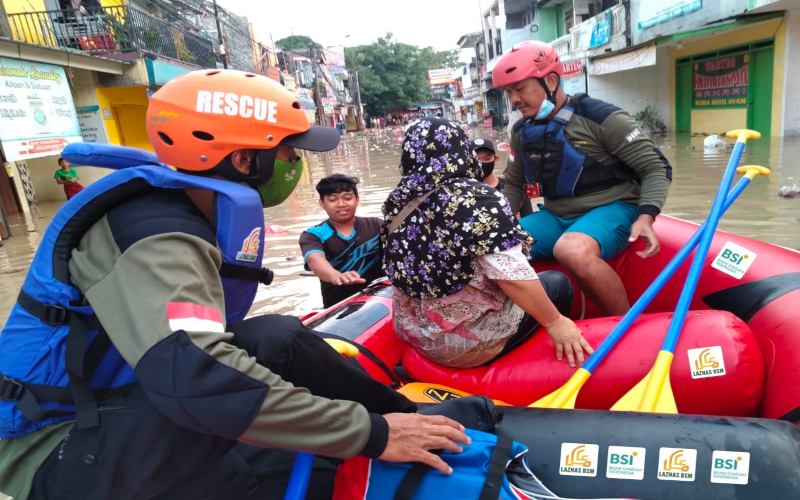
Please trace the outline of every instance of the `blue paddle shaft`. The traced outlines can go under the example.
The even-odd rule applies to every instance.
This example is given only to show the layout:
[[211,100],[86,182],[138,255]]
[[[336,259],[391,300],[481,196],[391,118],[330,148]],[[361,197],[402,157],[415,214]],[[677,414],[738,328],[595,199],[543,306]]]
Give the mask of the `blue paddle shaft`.
[[[649,305],[699,243],[707,225],[704,223],[670,261],[642,294],[620,321],[584,364],[582,368],[590,372],[596,368],[638,317]],[[723,213],[730,207],[751,182],[748,177],[742,177],[728,195],[722,208]]]
[[679,337],[684,324],[687,313],[698,284],[713,237],[722,214],[724,202],[731,185],[744,148],[745,143],[737,140],[733,150],[715,198],[697,249],[685,283],[677,304],[674,314],[662,347],[663,351],[674,352]]
[[312,470],[314,459],[314,455],[306,452],[298,452],[296,456],[291,474],[286,491],[284,495],[284,500],[301,500],[305,499],[306,494]]

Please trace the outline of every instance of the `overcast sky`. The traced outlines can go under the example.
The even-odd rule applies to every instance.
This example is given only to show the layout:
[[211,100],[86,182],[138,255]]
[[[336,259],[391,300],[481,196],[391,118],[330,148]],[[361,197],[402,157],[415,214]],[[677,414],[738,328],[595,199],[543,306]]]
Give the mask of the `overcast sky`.
[[480,31],[480,13],[479,0],[268,0],[217,0],[219,4],[239,15],[246,15],[254,26],[256,37],[269,44],[270,34],[275,41],[291,34],[309,36],[324,46],[333,45],[352,46],[371,43],[390,31],[398,41],[419,46],[430,46],[438,50],[448,50],[456,48],[456,43],[463,34]]

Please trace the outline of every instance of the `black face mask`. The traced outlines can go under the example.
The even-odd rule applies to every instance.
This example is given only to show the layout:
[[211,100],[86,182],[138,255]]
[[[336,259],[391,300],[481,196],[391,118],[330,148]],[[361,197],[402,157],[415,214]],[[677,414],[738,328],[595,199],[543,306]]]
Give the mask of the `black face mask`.
[[490,175],[493,171],[495,164],[494,160],[493,162],[486,163],[482,163],[481,166],[484,178]]

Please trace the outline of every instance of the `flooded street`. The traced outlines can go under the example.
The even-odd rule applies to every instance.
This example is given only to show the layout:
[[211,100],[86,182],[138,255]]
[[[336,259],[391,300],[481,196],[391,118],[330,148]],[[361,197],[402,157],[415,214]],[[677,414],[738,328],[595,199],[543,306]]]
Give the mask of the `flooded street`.
[[[283,205],[266,210],[267,235],[264,265],[274,270],[276,278],[270,287],[261,286],[250,314],[280,313],[303,314],[322,306],[318,280],[312,276],[303,276],[302,256],[297,242],[301,232],[326,218],[313,185],[321,178],[336,171],[360,177],[361,216],[379,216],[382,203],[399,178],[398,163],[402,133],[399,127],[389,129],[348,134],[337,149],[329,153],[310,155],[308,171],[297,190]],[[776,195],[780,186],[800,181],[800,137],[765,139],[751,142],[740,164],[759,164],[772,168],[773,177],[758,178],[742,195],[721,221],[720,229],[792,248],[800,248],[800,198],[781,198]],[[664,213],[696,222],[705,219],[731,150],[703,150],[703,136],[658,136],[655,140],[674,167],[674,179]],[[39,218],[33,222],[18,218],[12,227],[13,237],[0,248],[0,323],[4,322],[13,303],[41,234],[58,204],[40,206]],[[497,170],[502,174],[508,153],[501,152]],[[495,142],[507,140],[502,132],[490,135]],[[477,137],[483,135],[483,130],[477,129],[469,132]]]

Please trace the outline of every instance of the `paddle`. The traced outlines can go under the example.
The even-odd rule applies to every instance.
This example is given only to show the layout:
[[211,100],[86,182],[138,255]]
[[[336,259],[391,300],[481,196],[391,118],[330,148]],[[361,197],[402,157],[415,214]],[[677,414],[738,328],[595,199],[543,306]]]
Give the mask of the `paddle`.
[[[533,403],[529,407],[564,408],[574,408],[578,392],[590,377],[592,373],[628,330],[635,320],[649,305],[698,244],[706,226],[704,223],[693,235],[658,275],[584,364],[571,377],[564,385]],[[728,194],[722,212],[726,211],[756,176],[770,174],[769,168],[753,165],[749,165],[738,168],[737,172],[745,175]]]
[[[305,499],[308,486],[313,467],[314,458],[314,454],[307,452],[297,452],[290,477],[288,483],[283,499],[286,500],[301,500]],[[324,341],[340,354],[347,357],[353,357],[359,354],[356,347],[337,339],[324,339]]]
[[669,375],[675,348],[684,324],[686,316],[696,289],[715,232],[720,218],[725,207],[725,201],[745,145],[749,138],[760,139],[760,133],[749,130],[741,129],[728,132],[726,136],[738,138],[736,142],[700,238],[695,255],[660,352],[650,372],[612,407],[611,410],[677,413],[677,408],[670,384]]

